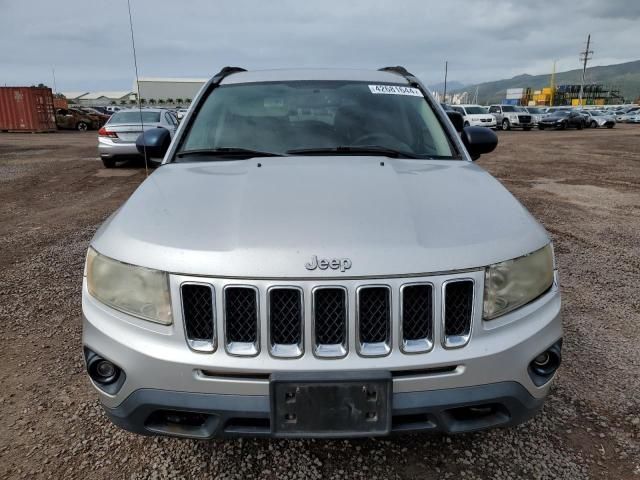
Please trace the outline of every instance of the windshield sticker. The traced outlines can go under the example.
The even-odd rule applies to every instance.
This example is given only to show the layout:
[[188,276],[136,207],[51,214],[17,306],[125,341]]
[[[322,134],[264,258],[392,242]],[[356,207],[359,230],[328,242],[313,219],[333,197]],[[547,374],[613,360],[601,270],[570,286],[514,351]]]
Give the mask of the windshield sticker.
[[418,88],[408,87],[389,85],[369,85],[371,93],[376,94],[382,94],[405,95],[423,97],[422,92]]

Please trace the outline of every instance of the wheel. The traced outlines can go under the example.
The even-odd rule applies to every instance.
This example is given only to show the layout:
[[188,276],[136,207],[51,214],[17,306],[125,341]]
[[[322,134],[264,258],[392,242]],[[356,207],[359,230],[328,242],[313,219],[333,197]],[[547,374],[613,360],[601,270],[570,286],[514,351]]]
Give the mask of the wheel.
[[580,124],[579,122],[576,128],[579,130],[582,130],[584,125],[583,124],[581,121]]
[[540,130],[544,130],[545,128],[545,126],[541,125],[539,125],[538,128]]
[[598,126],[597,122],[594,120],[593,119],[590,123],[590,127],[593,128],[597,128]]
[[465,127],[471,126],[469,125],[471,124],[467,121],[465,121],[463,125]]
[[88,130],[88,126],[87,123],[81,121],[76,125],[76,129],[79,131],[86,131]]
[[559,127],[560,130],[565,130],[567,126],[566,123],[567,122],[562,122]]
[[531,127],[523,127],[523,130],[526,131],[530,131],[531,129]]
[[511,127],[509,121],[510,120],[504,119],[502,122],[501,126],[503,131],[506,131],[511,129]]
[[105,168],[114,168],[116,165],[116,161],[112,158],[102,158],[102,162]]
[[609,124],[605,126],[607,127],[606,128],[610,129],[614,127],[614,126],[613,124]]

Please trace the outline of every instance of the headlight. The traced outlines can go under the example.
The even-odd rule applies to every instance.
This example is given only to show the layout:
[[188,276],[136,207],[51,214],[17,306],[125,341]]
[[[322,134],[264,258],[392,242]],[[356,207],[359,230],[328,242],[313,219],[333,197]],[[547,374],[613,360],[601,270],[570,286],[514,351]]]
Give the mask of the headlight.
[[86,274],[89,293],[99,301],[113,308],[137,317],[154,322],[168,325],[172,323],[171,307],[168,280],[168,275],[164,272],[123,263],[104,256],[89,247],[86,263]]
[[526,304],[535,299],[552,286],[554,279],[554,263],[552,246],[549,244],[541,249],[522,257],[492,265],[485,269],[485,281],[483,315],[486,320],[493,319]]

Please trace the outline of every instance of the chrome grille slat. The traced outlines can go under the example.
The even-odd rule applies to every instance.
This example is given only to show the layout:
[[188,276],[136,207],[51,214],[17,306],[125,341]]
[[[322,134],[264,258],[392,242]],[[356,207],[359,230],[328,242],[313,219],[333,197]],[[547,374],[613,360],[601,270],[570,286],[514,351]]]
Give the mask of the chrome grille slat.
[[401,289],[401,347],[404,352],[411,353],[425,352],[431,350],[433,346],[433,333],[434,329],[433,320],[434,314],[433,287],[430,283],[426,284],[411,284],[403,285]]
[[214,291],[211,285],[206,284],[188,283],[183,283],[181,287],[182,304],[185,332],[189,346],[194,350],[202,352],[211,352],[215,350],[215,320]]
[[347,352],[347,322],[348,316],[347,291],[342,287],[319,287],[313,290],[312,304],[313,326],[313,338],[314,352],[318,357],[336,358],[344,356]]
[[226,347],[228,352],[235,355],[256,355],[259,351],[259,335],[258,292],[257,288],[245,286],[227,286],[224,290],[224,312]]
[[299,288],[279,287],[274,287],[269,290],[268,318],[269,324],[269,343],[271,352],[274,356],[285,357],[299,357],[303,352],[303,321],[302,292]]
[[390,353],[391,339],[391,288],[384,285],[360,286],[357,291],[357,348],[362,356],[382,356]]
[[443,284],[443,346],[446,348],[458,348],[464,346],[469,340],[471,331],[473,312],[474,283],[472,279],[457,279],[448,281]]

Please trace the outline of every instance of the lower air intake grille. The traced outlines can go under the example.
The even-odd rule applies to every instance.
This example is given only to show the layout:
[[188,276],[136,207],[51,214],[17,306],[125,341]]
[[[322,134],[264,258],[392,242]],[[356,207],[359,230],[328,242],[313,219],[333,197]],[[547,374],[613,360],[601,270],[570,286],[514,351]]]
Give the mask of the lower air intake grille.
[[332,351],[326,349],[326,356],[340,356],[345,353],[344,349],[346,346],[346,325],[347,315],[346,292],[343,288],[319,288],[314,293],[314,325],[315,345],[317,349],[317,353],[323,354],[323,350],[321,346],[327,346],[331,345],[337,347]]
[[431,345],[433,340],[433,289],[431,285],[409,285],[402,288],[402,338],[405,342],[405,346],[413,341],[421,340],[426,341],[425,347]]
[[302,345],[302,295],[300,290],[291,288],[278,288],[269,291],[269,311],[270,341],[272,345]]
[[214,320],[213,291],[211,287],[207,285],[193,284],[184,284],[181,288],[184,319],[187,339],[191,347],[197,350],[208,351],[213,350],[214,344]]
[[227,287],[224,292],[225,308],[225,328],[227,344],[235,343],[252,344],[257,344],[258,332],[258,318],[257,291],[252,288],[244,287]]
[[447,282],[444,289],[444,320],[445,346],[450,347],[462,346],[466,344],[469,338],[471,327],[473,305],[474,283],[470,280],[458,280]]
[[[380,344],[389,345],[390,335],[390,289],[387,287],[364,287],[359,290],[358,297],[358,313],[359,337],[363,355],[367,354],[364,344]],[[388,353],[388,347],[382,351],[370,351],[370,355]]]

